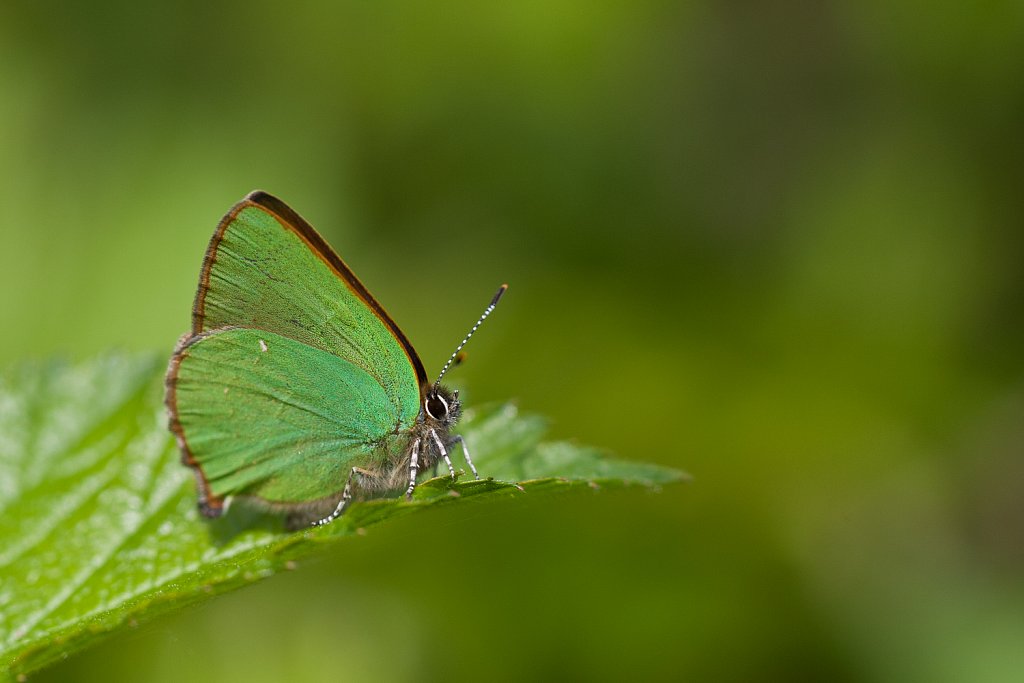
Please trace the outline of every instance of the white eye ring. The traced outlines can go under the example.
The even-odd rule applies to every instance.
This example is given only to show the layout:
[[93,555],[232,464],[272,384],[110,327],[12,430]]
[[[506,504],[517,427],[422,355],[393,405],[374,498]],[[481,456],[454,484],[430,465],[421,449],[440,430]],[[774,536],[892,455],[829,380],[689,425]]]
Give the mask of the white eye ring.
[[[425,412],[431,417],[435,419],[441,419],[449,413],[449,404],[439,393],[430,398],[429,396],[425,399],[424,406]],[[444,407],[444,412],[442,416],[435,416],[430,410],[429,405],[431,398],[435,398],[441,402]]]

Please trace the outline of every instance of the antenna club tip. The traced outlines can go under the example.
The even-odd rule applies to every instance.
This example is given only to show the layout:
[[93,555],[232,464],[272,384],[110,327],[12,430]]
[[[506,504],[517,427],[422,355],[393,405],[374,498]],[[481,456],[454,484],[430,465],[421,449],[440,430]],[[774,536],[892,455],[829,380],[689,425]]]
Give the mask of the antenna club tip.
[[501,298],[507,290],[509,286],[507,283],[503,283],[498,290],[492,299],[491,304],[492,306],[496,305]]

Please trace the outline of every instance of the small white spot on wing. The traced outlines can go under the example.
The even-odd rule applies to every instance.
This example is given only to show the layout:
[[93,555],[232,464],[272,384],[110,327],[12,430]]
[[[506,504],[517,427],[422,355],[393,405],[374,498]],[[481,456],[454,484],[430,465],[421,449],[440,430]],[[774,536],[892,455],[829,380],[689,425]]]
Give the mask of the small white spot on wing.
[[267,352],[268,348],[268,346],[266,342],[262,339],[259,340],[259,345],[262,353],[263,352]]

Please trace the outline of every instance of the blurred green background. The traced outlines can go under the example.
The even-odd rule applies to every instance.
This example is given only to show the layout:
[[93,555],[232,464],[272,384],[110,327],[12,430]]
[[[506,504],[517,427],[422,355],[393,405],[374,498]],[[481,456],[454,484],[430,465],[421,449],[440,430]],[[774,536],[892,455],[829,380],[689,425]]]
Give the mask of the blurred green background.
[[277,193],[319,228],[399,322],[435,372],[501,281],[510,293],[451,378],[473,404],[515,397],[523,410],[551,416],[551,433],[689,471],[695,481],[660,493],[602,493],[433,512],[383,527],[290,574],[153,623],[38,675],[37,680],[661,680],[1004,681],[1024,679],[1024,362],[1021,182],[1024,177],[1024,6],[1016,2],[723,3],[522,1],[517,3],[305,2],[62,3],[0,2],[0,365],[57,354],[79,359],[113,348],[169,351],[185,329],[203,250],[221,214],[252,188]]

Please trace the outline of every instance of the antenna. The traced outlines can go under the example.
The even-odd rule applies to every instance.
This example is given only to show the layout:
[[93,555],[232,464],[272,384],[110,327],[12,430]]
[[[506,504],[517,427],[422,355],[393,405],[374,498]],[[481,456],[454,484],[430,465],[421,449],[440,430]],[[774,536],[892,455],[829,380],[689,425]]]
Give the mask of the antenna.
[[508,284],[503,284],[496,293],[480,317],[445,364],[437,379],[435,380],[434,387],[438,386],[441,380],[452,365],[465,345],[484,321],[492,312],[505,292],[508,288]]

